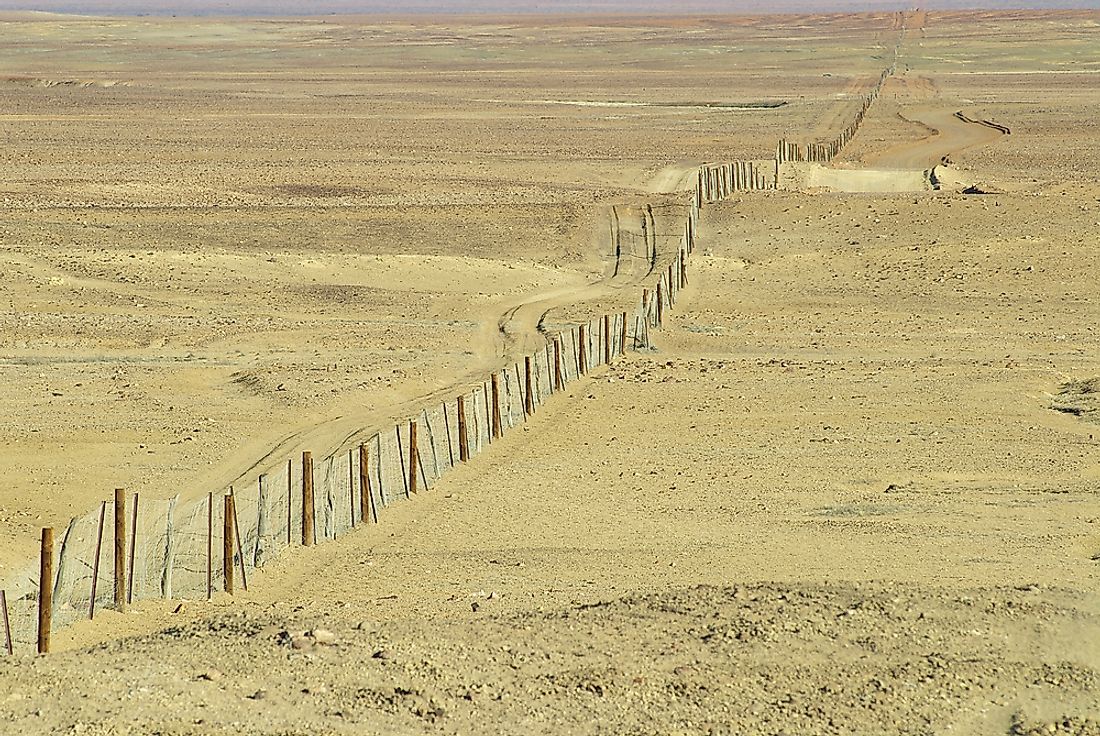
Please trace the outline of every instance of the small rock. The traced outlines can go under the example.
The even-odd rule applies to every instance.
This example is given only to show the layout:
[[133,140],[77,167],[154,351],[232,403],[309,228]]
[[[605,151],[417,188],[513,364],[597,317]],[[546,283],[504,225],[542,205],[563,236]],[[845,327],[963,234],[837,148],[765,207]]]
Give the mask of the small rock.
[[211,669],[199,675],[197,679],[215,682],[220,681],[223,676],[220,671]]
[[313,639],[305,635],[297,635],[292,637],[290,642],[293,649],[298,650],[304,650],[312,648],[313,644]]
[[315,628],[311,633],[312,638],[317,644],[326,646],[333,645],[337,642],[337,638],[334,632],[321,628]]

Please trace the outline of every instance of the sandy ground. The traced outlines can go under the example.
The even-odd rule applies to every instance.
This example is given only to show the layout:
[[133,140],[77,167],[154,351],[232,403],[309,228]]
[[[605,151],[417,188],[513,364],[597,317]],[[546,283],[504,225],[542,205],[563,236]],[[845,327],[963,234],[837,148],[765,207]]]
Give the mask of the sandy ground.
[[[1052,151],[1075,103],[1042,119],[1032,110],[1056,104],[1043,76],[976,75],[980,88],[932,73],[947,60],[923,57],[915,44],[906,57],[935,83],[913,106],[954,111],[962,100],[985,96],[978,112],[1013,127],[1013,135],[951,155],[959,173],[1001,194],[776,192],[743,197],[706,209],[690,283],[655,347],[575,385],[475,463],[448,476],[433,493],[390,509],[381,524],[281,561],[256,578],[249,593],[208,603],[150,604],[57,633],[60,655],[0,662],[0,716],[27,733],[521,733],[1100,733],[1100,595],[1099,441],[1096,414],[1098,296],[1094,277],[1098,187],[1094,176],[1065,179],[1052,162],[1029,170],[1024,150]],[[930,132],[899,117],[909,100],[874,111],[842,166],[852,167],[935,142]],[[932,16],[920,44],[960,42],[980,51],[1000,32],[995,16]],[[1077,30],[1096,20],[1058,16],[1036,24],[1068,39],[1063,64],[1071,64]],[[567,269],[529,266],[529,290],[572,288]]]
[[[0,364],[7,389],[0,398],[0,470],[10,481],[0,493],[0,578],[34,555],[39,526],[62,526],[120,487],[152,498],[220,491],[267,453],[314,449],[351,427],[382,426],[425,396],[504,363],[531,333],[500,322],[519,304],[549,307],[595,298],[619,312],[638,298],[635,290],[601,288],[612,267],[607,224],[612,203],[629,206],[654,191],[669,191],[701,161],[767,154],[778,126],[803,128],[835,104],[835,95],[877,72],[876,51],[861,45],[890,27],[891,16],[868,16],[853,23],[816,19],[835,33],[804,48],[787,36],[802,33],[773,18],[700,21],[488,19],[477,23],[311,19],[292,22],[10,16],[4,26],[2,99],[1,280]],[[763,80],[756,70],[783,62],[785,83]]]

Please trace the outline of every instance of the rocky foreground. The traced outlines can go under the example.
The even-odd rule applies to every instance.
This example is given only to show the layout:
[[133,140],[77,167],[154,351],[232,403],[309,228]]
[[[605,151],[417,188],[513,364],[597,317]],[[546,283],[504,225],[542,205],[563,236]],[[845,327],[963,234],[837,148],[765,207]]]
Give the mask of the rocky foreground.
[[731,588],[700,587],[543,613],[496,615],[490,598],[464,619],[381,623],[357,619],[353,608],[326,613],[321,605],[251,608],[84,650],[30,660],[0,661],[0,720],[19,733],[112,734],[246,734],[479,733],[888,734],[1100,734],[1100,720],[1088,716],[1100,687],[1100,657],[1086,633],[1100,626],[1100,600],[1038,586],[958,591],[881,584],[786,586],[766,584]]

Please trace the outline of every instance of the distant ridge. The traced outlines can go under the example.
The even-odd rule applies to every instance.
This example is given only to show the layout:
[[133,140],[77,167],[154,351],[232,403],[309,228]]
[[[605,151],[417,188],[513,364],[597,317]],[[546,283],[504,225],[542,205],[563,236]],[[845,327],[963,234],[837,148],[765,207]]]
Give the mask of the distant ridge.
[[[910,9],[915,5],[911,0],[736,0],[547,0],[407,0],[397,3],[392,0],[321,0],[305,3],[295,0],[169,0],[163,3],[152,0],[0,0],[0,11],[36,11],[88,15],[115,15],[312,16],[332,14],[582,14],[586,15],[609,14],[645,15],[811,13],[891,11]],[[939,10],[984,9],[1100,9],[1100,0],[935,0],[919,4],[926,9]]]

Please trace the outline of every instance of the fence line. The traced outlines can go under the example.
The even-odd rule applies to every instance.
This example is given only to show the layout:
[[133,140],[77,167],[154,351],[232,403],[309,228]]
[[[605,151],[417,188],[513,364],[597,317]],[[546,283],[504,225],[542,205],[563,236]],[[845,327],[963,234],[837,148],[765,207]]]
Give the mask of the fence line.
[[895,74],[902,44],[907,31],[904,14],[899,14],[900,18],[899,36],[893,48],[892,60],[889,66],[882,70],[877,80],[868,93],[860,98],[860,105],[852,121],[831,139],[824,142],[798,143],[782,139],[777,144],[775,158],[777,180],[779,164],[791,161],[825,163],[831,162],[856,135],[872,105],[878,98],[888,78]]
[[[650,329],[659,329],[688,279],[688,259],[694,248],[702,201],[717,201],[734,189],[727,187],[705,193],[697,186],[686,206],[688,212],[675,247],[632,311],[608,313],[545,336],[546,343],[513,365],[496,370],[445,399],[420,408],[405,419],[315,458],[310,452],[274,461],[252,482],[183,502],[178,495],[161,500],[116,492],[112,540],[103,538],[108,503],[70,521],[55,546],[50,529],[50,549],[43,543],[39,564],[18,575],[0,590],[6,644],[9,637],[14,651],[48,651],[50,631],[96,615],[105,608],[121,610],[131,601],[177,598],[201,600],[219,589],[232,592],[238,584],[246,589],[250,571],[264,567],[288,548],[334,540],[354,530],[377,524],[388,507],[417,493],[430,492],[447,472],[487,451],[493,441],[526,423],[549,399],[592,370],[649,346]],[[745,175],[756,170],[727,163]]]
[[[5,651],[49,651],[50,630],[92,617],[105,607],[123,611],[128,601],[156,599],[209,599],[218,588],[233,592],[237,570],[246,590],[249,571],[264,567],[286,549],[334,540],[352,531],[379,524],[387,507],[433,489],[445,474],[488,450],[492,443],[529,420],[552,396],[597,367],[624,357],[629,350],[648,349],[651,329],[659,329],[688,281],[688,263],[696,242],[702,206],[729,198],[735,192],[775,189],[780,162],[791,160],[829,160],[852,137],[894,66],[890,66],[867,97],[855,119],[831,144],[809,144],[804,148],[781,140],[773,162],[738,161],[700,166],[674,254],[658,269],[655,237],[650,257],[656,279],[644,285],[633,312],[608,313],[544,336],[547,342],[514,364],[495,371],[446,399],[423,406],[401,421],[334,448],[315,462],[311,451],[273,462],[247,487],[227,488],[219,500],[212,491],[194,500],[137,498],[116,490],[112,548],[103,553],[106,504],[71,521],[55,546],[52,529],[44,530],[40,561],[0,588]],[[616,226],[612,223],[613,247],[620,256]],[[98,585],[110,579],[114,586]]]

